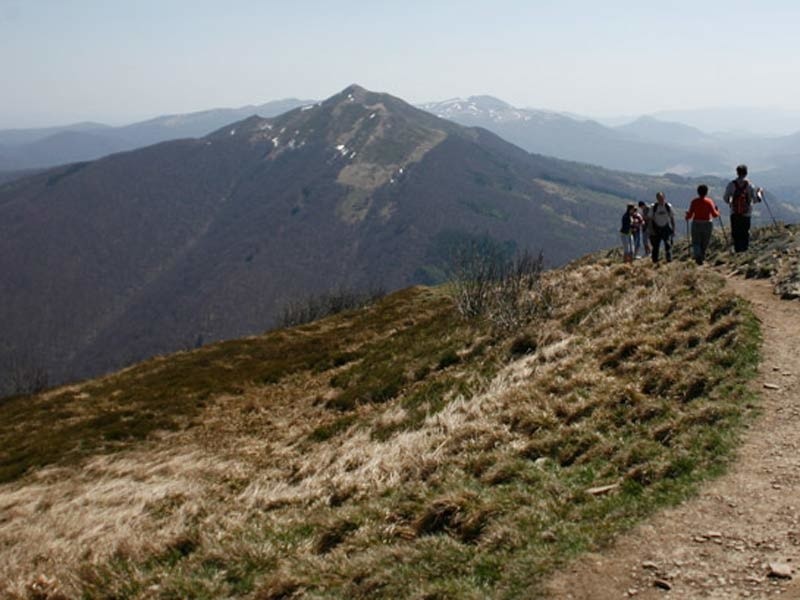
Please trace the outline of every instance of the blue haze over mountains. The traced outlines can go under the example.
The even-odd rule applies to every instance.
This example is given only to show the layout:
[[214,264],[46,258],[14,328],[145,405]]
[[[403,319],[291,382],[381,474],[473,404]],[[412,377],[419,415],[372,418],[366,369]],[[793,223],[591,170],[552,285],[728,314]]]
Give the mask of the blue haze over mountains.
[[[474,96],[468,98],[429,103],[422,106],[437,115],[465,125],[484,127],[528,151],[602,166],[607,168],[653,174],[674,173],[689,176],[713,175],[727,178],[733,176],[734,165],[748,163],[752,178],[761,185],[771,187],[776,195],[800,205],[800,112],[759,109],[714,109],[662,112],[654,116],[643,116],[612,126],[603,125],[591,119],[549,111],[517,108],[490,96]],[[691,123],[714,125],[716,134],[682,122],[664,120],[668,118],[683,119]],[[760,127],[769,134],[749,131]]]
[[0,130],[0,173],[13,171],[42,168],[73,162],[95,159],[116,152],[129,150],[173,139],[201,137],[223,126],[256,114],[263,117],[273,117],[303,105],[313,103],[309,100],[286,99],[237,108],[222,108],[184,114],[162,116],[124,126],[115,127],[93,122],[79,123],[58,127]]
[[[592,164],[612,169],[652,174],[673,173],[689,176],[713,175],[729,177],[735,164],[746,162],[759,183],[774,187],[776,192],[794,202],[800,201],[800,112],[763,109],[707,109],[667,111],[625,120],[612,126],[588,118],[545,110],[516,108],[497,98],[484,95],[422,104],[424,110],[463,125],[484,127],[529,152]],[[203,136],[227,124],[255,114],[270,118],[297,107],[312,104],[313,100],[286,99],[234,109],[224,108],[179,115],[167,115],[117,128],[92,122],[56,127],[34,129],[0,130],[0,183],[14,177],[18,172],[95,158],[168,140]]]

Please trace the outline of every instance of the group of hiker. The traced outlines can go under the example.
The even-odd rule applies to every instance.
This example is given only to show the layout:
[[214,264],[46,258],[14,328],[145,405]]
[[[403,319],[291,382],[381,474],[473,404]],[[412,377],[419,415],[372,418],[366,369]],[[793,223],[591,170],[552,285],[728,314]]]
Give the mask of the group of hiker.
[[[659,263],[660,249],[663,244],[665,260],[671,262],[673,241],[676,230],[674,211],[663,192],[657,192],[655,204],[649,205],[642,201],[637,204],[629,203],[622,217],[621,237],[625,262],[632,262],[643,249],[642,258],[650,256],[653,263]],[[728,183],[722,200],[730,207],[731,235],[735,252],[747,251],[749,245],[752,205],[763,200],[763,189],[754,187],[747,177],[747,165],[736,166],[737,178]],[[685,214],[687,225],[691,221],[692,256],[698,265],[703,265],[713,230],[713,219],[720,218],[720,212],[714,200],[708,196],[709,189],[707,185],[698,185],[697,194]]]

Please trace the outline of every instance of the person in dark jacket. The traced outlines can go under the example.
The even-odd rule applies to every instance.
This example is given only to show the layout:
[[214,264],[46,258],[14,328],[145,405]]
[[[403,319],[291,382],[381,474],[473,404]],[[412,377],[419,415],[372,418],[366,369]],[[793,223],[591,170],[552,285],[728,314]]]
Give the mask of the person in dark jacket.
[[636,211],[636,206],[630,202],[626,208],[625,212],[622,216],[621,222],[620,237],[623,249],[623,256],[624,262],[629,263],[633,261],[634,253],[633,219],[633,215]]

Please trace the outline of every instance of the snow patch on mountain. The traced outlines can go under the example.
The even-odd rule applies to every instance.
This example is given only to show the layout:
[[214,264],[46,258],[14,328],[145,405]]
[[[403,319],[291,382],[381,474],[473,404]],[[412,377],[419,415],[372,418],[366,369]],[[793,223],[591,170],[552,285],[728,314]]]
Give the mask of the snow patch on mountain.
[[424,104],[419,107],[440,117],[450,120],[466,119],[483,120],[489,120],[496,123],[503,123],[519,121],[532,121],[543,122],[556,121],[564,118],[556,112],[527,109],[518,109],[496,98],[489,96],[472,96],[466,99],[454,98],[443,101]]

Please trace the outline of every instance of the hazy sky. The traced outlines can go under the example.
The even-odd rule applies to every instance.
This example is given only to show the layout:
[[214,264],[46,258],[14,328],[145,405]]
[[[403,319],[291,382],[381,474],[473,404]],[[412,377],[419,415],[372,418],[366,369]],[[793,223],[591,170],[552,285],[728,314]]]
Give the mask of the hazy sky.
[[288,97],[323,99],[353,82],[415,102],[489,93],[518,106],[557,109],[595,116],[646,113],[666,109],[718,106],[763,106],[800,109],[799,3],[793,0],[727,1],[651,1],[516,0],[470,1],[294,0],[0,0],[0,128],[37,126],[89,120],[119,124],[162,114],[258,103]]

